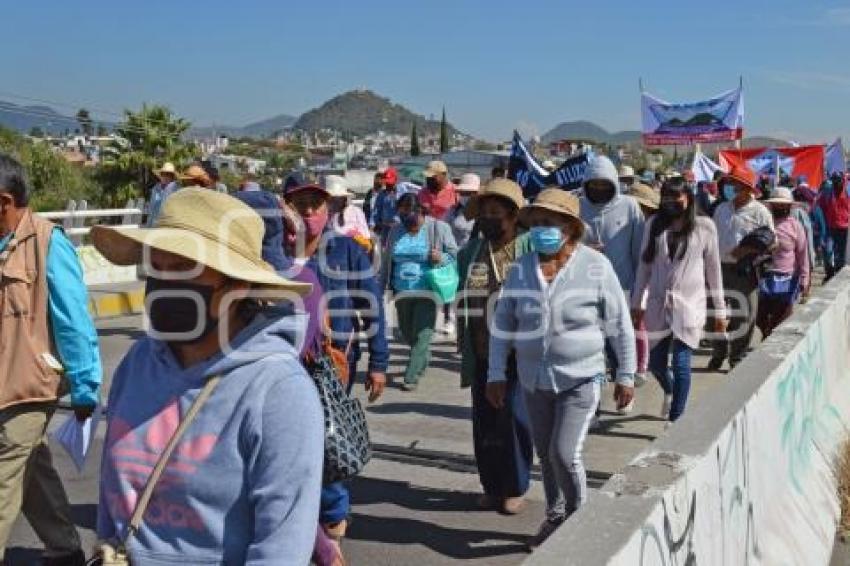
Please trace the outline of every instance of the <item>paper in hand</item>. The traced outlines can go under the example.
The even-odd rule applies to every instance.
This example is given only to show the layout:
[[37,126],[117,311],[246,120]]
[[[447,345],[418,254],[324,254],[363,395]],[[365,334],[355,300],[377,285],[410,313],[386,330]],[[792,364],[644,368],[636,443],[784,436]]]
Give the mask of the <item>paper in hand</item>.
[[86,457],[89,451],[101,414],[101,408],[97,407],[91,416],[83,422],[78,421],[75,415],[71,414],[60,427],[50,434],[51,438],[62,446],[71,457],[80,473],[82,473]]

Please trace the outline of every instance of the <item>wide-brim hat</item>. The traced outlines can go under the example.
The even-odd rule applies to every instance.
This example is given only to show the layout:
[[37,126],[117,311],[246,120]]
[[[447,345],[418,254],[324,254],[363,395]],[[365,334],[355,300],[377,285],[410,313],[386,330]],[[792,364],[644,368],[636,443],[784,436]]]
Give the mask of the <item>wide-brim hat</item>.
[[634,199],[641,205],[657,210],[660,206],[660,194],[650,186],[642,183],[635,183],[627,194]]
[[157,177],[161,177],[164,174],[170,174],[176,177],[177,176],[177,172],[176,168],[174,164],[170,162],[163,163],[163,167],[154,171]]
[[192,180],[210,182],[210,177],[208,173],[204,168],[199,165],[191,165],[182,173],[178,176],[181,180]]
[[339,175],[329,175],[324,178],[323,183],[324,189],[327,193],[329,197],[344,197],[349,198],[354,196],[354,194],[348,190],[347,184],[344,178]]
[[493,198],[497,198],[502,199],[514,205],[518,210],[523,208],[526,203],[522,193],[521,187],[515,182],[511,180],[503,178],[495,178],[488,182],[478,194],[472,197],[466,206],[464,211],[467,218],[470,219],[476,218],[480,212],[480,206],[484,199]]
[[460,181],[456,186],[456,190],[459,192],[468,193],[476,193],[480,192],[481,184],[480,178],[477,174],[471,173],[466,173],[461,176]]
[[772,192],[770,197],[764,201],[767,204],[794,204],[793,193],[790,188],[781,186],[775,188]]
[[145,258],[145,249],[154,249],[178,255],[219,272],[232,279],[249,283],[262,292],[258,298],[271,300],[309,294],[311,284],[293,281],[278,275],[273,267],[262,259],[263,220],[254,210],[237,199],[223,193],[191,187],[174,192],[164,203],[154,228],[130,228],[106,226],[94,226],[90,232],[95,248],[111,263],[124,266],[141,264]]
[[552,211],[560,214],[566,217],[580,221],[580,203],[578,198],[574,195],[559,187],[551,187],[543,190],[532,203],[526,206],[521,210],[519,219],[523,224],[528,225],[529,216],[534,209],[543,209]]
[[721,183],[728,180],[735,181],[746,186],[755,192],[757,196],[761,196],[761,191],[757,185],[757,174],[749,168],[745,166],[734,164],[727,173],[724,174],[720,181]]
[[448,169],[446,165],[443,161],[433,160],[428,163],[425,168],[424,173],[425,178],[433,177],[439,174],[448,174]]

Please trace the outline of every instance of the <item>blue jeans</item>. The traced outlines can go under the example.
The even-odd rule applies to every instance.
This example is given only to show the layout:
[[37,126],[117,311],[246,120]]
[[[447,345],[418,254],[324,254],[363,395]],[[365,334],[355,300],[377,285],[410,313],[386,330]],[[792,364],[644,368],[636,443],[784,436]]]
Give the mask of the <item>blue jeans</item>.
[[[673,396],[669,418],[670,422],[677,420],[683,413],[687,402],[691,381],[691,365],[692,349],[687,345],[670,334],[654,346],[650,353],[649,368],[658,381],[665,394]],[[672,361],[669,359],[672,352]]]

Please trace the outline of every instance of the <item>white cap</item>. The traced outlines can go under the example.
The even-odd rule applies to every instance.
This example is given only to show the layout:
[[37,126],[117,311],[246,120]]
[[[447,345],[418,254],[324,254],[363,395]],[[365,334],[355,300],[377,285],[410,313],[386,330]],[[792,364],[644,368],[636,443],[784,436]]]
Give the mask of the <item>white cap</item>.
[[477,174],[471,173],[467,173],[462,175],[459,183],[456,188],[458,192],[472,192],[476,193],[479,192],[481,183],[480,178]]
[[324,177],[323,183],[323,187],[327,192],[330,197],[350,197],[355,196],[348,189],[344,177],[337,175],[328,175]]
[[791,188],[780,186],[775,188],[771,194],[771,197],[764,202],[774,204],[794,204],[793,194]]
[[621,178],[626,177],[635,177],[635,171],[631,166],[627,165],[620,165],[618,176]]

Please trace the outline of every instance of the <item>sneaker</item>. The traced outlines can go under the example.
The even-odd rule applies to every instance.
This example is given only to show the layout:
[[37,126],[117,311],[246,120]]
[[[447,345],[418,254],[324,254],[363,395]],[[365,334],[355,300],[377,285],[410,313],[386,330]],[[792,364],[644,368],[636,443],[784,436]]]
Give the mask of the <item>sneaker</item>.
[[409,392],[414,392],[418,389],[418,384],[416,383],[410,383],[404,382],[401,387],[402,391]]
[[594,415],[594,416],[591,421],[589,427],[589,431],[596,431],[601,430],[602,427],[600,419],[598,415]]
[[716,372],[720,371],[723,364],[724,360],[723,358],[711,358],[707,366],[708,371]]
[[646,372],[637,372],[634,377],[634,386],[637,388],[644,386],[648,380]]
[[563,522],[563,519],[553,521],[546,518],[541,525],[535,535],[530,538],[527,544],[530,549],[534,549],[540,546],[550,536],[554,533]]
[[618,408],[617,411],[619,415],[627,415],[631,413],[633,411],[634,407],[634,397],[627,405],[621,408]]
[[522,497],[509,497],[504,499],[502,503],[501,511],[507,515],[516,515],[522,512],[525,507],[525,499]]
[[672,404],[673,396],[671,395],[665,395],[662,405],[661,412],[660,416],[664,419],[669,419]]
[[449,336],[454,335],[456,329],[454,321],[450,320],[449,320],[445,322],[443,329],[444,334],[449,335]]

